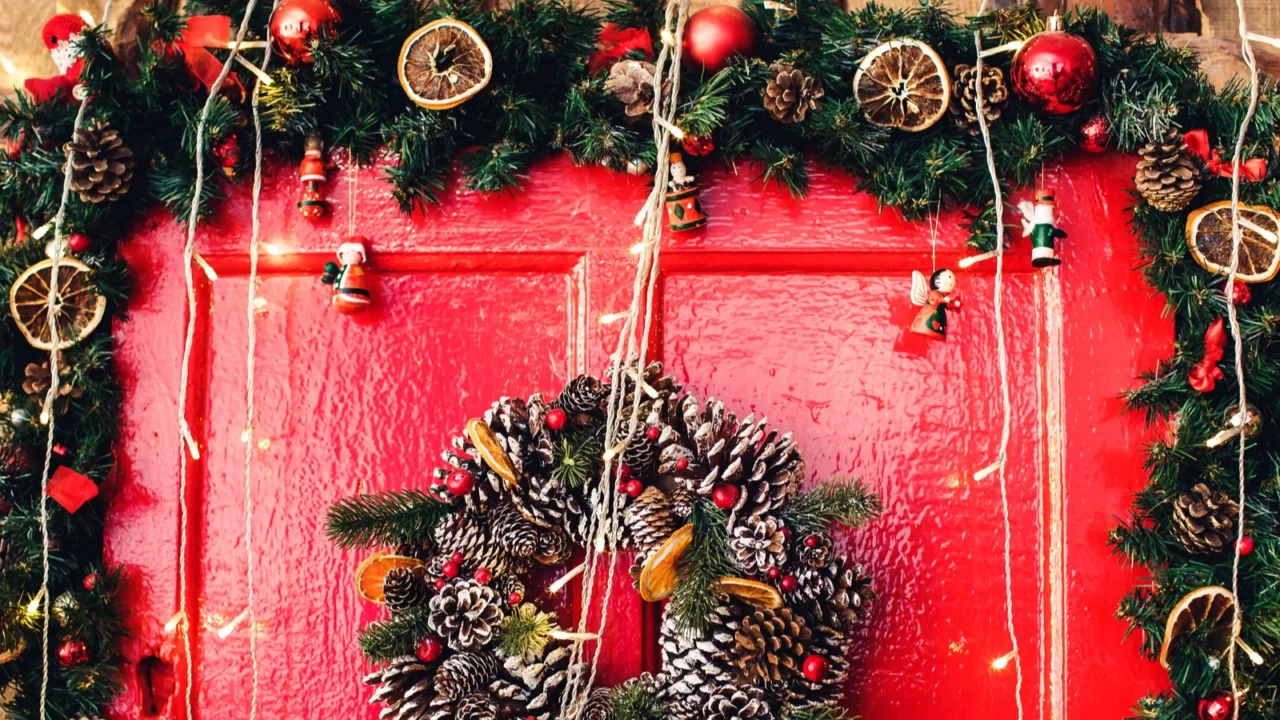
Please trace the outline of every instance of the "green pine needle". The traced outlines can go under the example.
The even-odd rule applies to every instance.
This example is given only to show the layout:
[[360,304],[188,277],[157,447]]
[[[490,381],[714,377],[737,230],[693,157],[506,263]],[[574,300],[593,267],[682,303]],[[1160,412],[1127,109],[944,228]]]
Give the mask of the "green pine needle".
[[340,547],[349,548],[399,544],[428,537],[437,524],[454,511],[453,505],[441,501],[420,490],[408,489],[365,495],[359,495],[339,500],[330,507],[326,520],[328,538]]
[[629,682],[614,688],[611,700],[614,720],[660,720],[666,715],[666,706],[654,691],[643,683],[639,682]]
[[375,663],[385,662],[401,656],[413,654],[418,641],[430,635],[431,631],[428,624],[429,608],[423,605],[399,613],[385,620],[371,623],[360,632],[359,642],[362,652],[369,661]]
[[603,448],[603,439],[600,433],[596,431],[583,429],[563,434],[554,446],[554,463],[552,471],[552,478],[564,486],[572,488],[582,487],[588,479],[595,476],[601,463]]
[[732,560],[728,545],[727,520],[724,512],[703,500],[698,500],[689,521],[694,527],[693,538],[678,571],[677,583],[671,598],[670,611],[679,630],[701,634],[706,632],[710,617],[719,603],[719,595],[714,589],[714,583],[722,577],[738,575],[740,570]]
[[551,633],[558,628],[555,615],[539,611],[537,607],[530,603],[525,603],[505,617],[498,630],[498,646],[509,656],[530,658],[539,656],[551,639]]
[[807,534],[826,531],[835,526],[850,528],[861,527],[878,517],[882,511],[880,499],[859,478],[847,481],[832,481],[795,495],[783,510],[780,516],[786,526],[796,532]]

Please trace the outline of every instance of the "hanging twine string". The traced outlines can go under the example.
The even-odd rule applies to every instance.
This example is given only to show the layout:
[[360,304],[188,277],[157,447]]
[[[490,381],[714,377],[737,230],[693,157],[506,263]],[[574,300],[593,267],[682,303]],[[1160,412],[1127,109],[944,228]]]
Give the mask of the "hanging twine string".
[[[1025,712],[1021,695],[1024,681],[1014,620],[1012,577],[1012,537],[1006,468],[1008,447],[1011,434],[1012,413],[1007,351],[1003,323],[1003,260],[1004,252],[1003,195],[995,163],[990,131],[985,118],[982,76],[984,63],[981,30],[975,30],[974,37],[977,55],[974,77],[975,109],[986,152],[986,162],[993,188],[996,229],[994,296],[994,316],[997,345],[997,361],[1000,380],[1001,402],[1003,417],[997,463],[1003,526],[1003,562],[1006,621],[1015,673],[1015,697],[1018,719],[1022,720]],[[987,2],[983,0],[978,15],[984,14]]]
[[[42,560],[41,588],[38,595],[42,614],[41,647],[42,669],[39,702],[39,719],[44,720],[47,716],[48,687],[50,671],[49,658],[50,602],[49,582],[50,564],[50,543],[47,502],[56,424],[54,405],[60,390],[59,347],[60,343],[59,316],[59,273],[64,244],[63,233],[67,208],[69,203],[73,173],[72,159],[73,151],[67,151],[60,204],[54,219],[54,237],[46,321],[49,327],[51,348],[49,357],[50,383],[42,408],[42,418],[47,418],[48,425],[40,495],[40,517]],[[83,127],[90,98],[87,92],[81,100],[73,124],[72,141]],[[110,16],[113,0],[107,0],[103,9],[104,24]]]
[[228,75],[244,39],[257,0],[248,0],[243,18],[239,26],[235,42],[215,81],[211,86],[197,124],[195,142],[196,154],[195,159],[196,171],[191,208],[188,217],[183,259],[184,278],[188,313],[180,375],[177,422],[180,439],[179,450],[180,541],[179,552],[179,613],[185,668],[184,700],[187,720],[193,719],[193,663],[190,633],[190,622],[186,611],[188,603],[187,560],[189,537],[189,510],[187,502],[187,453],[191,454],[193,460],[199,458],[198,451],[186,419],[190,361],[193,349],[197,311],[192,267],[195,254],[195,239],[204,180],[204,138],[209,113],[223,83]]
[[1236,523],[1237,537],[1234,549],[1232,569],[1232,593],[1236,603],[1236,611],[1233,617],[1231,642],[1228,648],[1228,669],[1233,701],[1233,719],[1238,720],[1240,711],[1238,679],[1236,666],[1237,644],[1241,633],[1243,610],[1239,594],[1239,575],[1246,508],[1246,480],[1245,457],[1248,435],[1247,397],[1244,370],[1242,334],[1235,304],[1232,300],[1239,265],[1242,230],[1240,219],[1240,189],[1242,158],[1249,127],[1256,113],[1259,100],[1259,74],[1247,26],[1244,0],[1236,0],[1243,57],[1250,73],[1249,103],[1236,139],[1233,161],[1231,206],[1233,240],[1231,260],[1226,290],[1228,318],[1234,346],[1234,361],[1238,392],[1238,412],[1242,426],[1238,439],[1238,514]]
[[[639,429],[639,409],[643,397],[644,369],[652,327],[654,299],[658,276],[664,202],[670,175],[670,147],[677,110],[680,85],[681,42],[688,14],[688,0],[670,0],[666,7],[661,50],[655,62],[655,87],[671,87],[668,97],[658,92],[653,105],[653,132],[657,155],[653,188],[636,220],[643,228],[643,242],[633,286],[632,300],[613,355],[607,411],[603,478],[612,479],[616,458],[622,454]],[[579,632],[585,632],[594,597],[596,575],[602,552],[609,555],[602,603],[606,609],[613,592],[617,553],[610,551],[616,539],[621,520],[622,504],[606,480],[588,523],[588,545],[580,604]],[[602,611],[596,633],[598,637],[586,676],[575,674],[567,686],[561,702],[561,715],[571,720],[579,716],[596,677],[609,613]],[[622,438],[619,426],[623,396],[622,387],[628,375],[637,385],[632,400],[630,417]],[[580,643],[571,650],[571,663],[581,662],[583,647]],[[643,302],[643,323],[637,322]],[[637,348],[636,329],[640,330]]]
[[358,211],[358,197],[359,165],[354,156],[354,151],[350,151],[347,186],[348,194],[348,211],[347,215],[348,223],[347,233],[349,237],[356,234]]

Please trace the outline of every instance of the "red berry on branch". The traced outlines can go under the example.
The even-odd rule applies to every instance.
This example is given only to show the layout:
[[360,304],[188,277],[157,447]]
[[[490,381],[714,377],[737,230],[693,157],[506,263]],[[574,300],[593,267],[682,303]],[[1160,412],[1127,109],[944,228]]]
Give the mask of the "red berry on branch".
[[68,248],[73,252],[82,253],[89,249],[91,244],[88,236],[82,233],[71,233],[67,241]]
[[461,564],[465,558],[462,552],[455,552],[450,556],[449,560],[456,564]]
[[737,503],[741,493],[740,488],[736,485],[728,483],[720,483],[714,489],[712,495],[712,499],[717,508],[724,510],[732,509]]
[[675,463],[675,468],[680,471],[687,470],[689,463],[686,458],[678,458]]
[[458,564],[452,561],[446,563],[442,566],[441,571],[445,578],[454,579],[460,574],[460,568]]
[[790,575],[782,577],[780,581],[780,587],[783,592],[791,593],[797,589],[798,583],[795,577]]
[[475,581],[483,585],[487,584],[491,579],[491,572],[486,568],[478,568],[473,575]]
[[93,591],[95,588],[98,581],[98,578],[96,574],[91,572],[85,576],[82,582],[84,588],[89,591]]
[[809,548],[813,548],[817,546],[819,541],[818,536],[812,535],[805,538],[804,542],[805,546]]
[[660,435],[660,427],[652,426],[646,429],[646,435],[649,439],[653,440],[657,440]]
[[546,426],[555,431],[560,431],[565,425],[567,421],[567,414],[563,409],[557,408],[553,408],[546,413],[545,420]]
[[767,571],[767,577],[772,580],[778,579],[781,571],[776,567],[770,567]]
[[439,578],[434,581],[434,586],[437,592],[441,591],[447,586],[447,582],[443,578]]
[[446,479],[446,486],[450,493],[456,496],[462,496],[470,493],[474,486],[473,476],[466,470],[458,469],[449,474]]
[[806,678],[812,682],[820,682],[826,679],[829,669],[829,663],[825,658],[819,655],[809,655],[805,660],[802,667],[803,673]]
[[640,481],[636,479],[631,479],[626,484],[624,493],[633,498],[637,498],[642,494],[644,487]]
[[1230,298],[1233,305],[1240,306],[1248,304],[1251,300],[1251,291],[1248,284],[1237,281],[1233,285]]
[[631,477],[632,471],[630,467],[624,464],[619,466],[617,472],[618,479],[620,483],[626,482]]
[[520,604],[523,600],[523,595],[519,592],[511,592],[508,596],[508,601],[510,605],[516,605]]
[[419,641],[415,648],[415,654],[420,661],[429,663],[437,660],[442,656],[444,649],[443,644],[436,638],[430,636]]
[[1239,552],[1242,557],[1250,555],[1253,551],[1255,547],[1255,541],[1250,536],[1243,536],[1238,542],[1238,548]]

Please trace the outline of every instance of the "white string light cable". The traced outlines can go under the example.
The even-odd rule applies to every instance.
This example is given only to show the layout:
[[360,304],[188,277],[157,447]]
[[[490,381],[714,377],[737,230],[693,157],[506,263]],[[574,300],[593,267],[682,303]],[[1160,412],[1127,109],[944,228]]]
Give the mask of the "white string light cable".
[[[984,63],[981,30],[975,30],[974,35],[977,57],[974,76],[976,113],[986,152],[986,162],[993,188],[996,230],[994,296],[994,316],[1003,417],[997,463],[1003,527],[1003,558],[1006,622],[1011,648],[1010,652],[994,661],[993,668],[1002,669],[1012,661],[1016,675],[1015,696],[1018,720],[1022,720],[1025,712],[1021,695],[1023,686],[1023,674],[1014,620],[1012,580],[1012,538],[1007,478],[1006,472],[1012,413],[1007,352],[1003,323],[1003,273],[1004,253],[1003,196],[995,163],[990,131],[985,117],[983,89],[981,80]],[[987,2],[983,0],[977,15],[985,13]]]
[[204,139],[208,116],[223,83],[228,75],[241,47],[257,0],[248,0],[244,15],[239,26],[235,42],[215,81],[210,87],[197,124],[195,140],[195,156],[196,174],[183,254],[183,267],[188,313],[180,375],[177,420],[180,438],[179,449],[179,492],[180,514],[179,573],[179,609],[176,617],[181,630],[185,671],[184,700],[187,720],[193,720],[193,674],[190,623],[187,614],[187,554],[189,538],[189,510],[186,497],[188,476],[186,453],[190,454],[192,460],[200,460],[199,450],[186,421],[187,398],[197,310],[192,266],[195,259],[195,239],[204,180]]
[[1238,413],[1241,431],[1238,435],[1238,513],[1236,525],[1237,535],[1233,556],[1232,573],[1232,592],[1236,605],[1232,626],[1232,641],[1228,647],[1228,669],[1232,695],[1233,720],[1238,720],[1240,714],[1239,691],[1236,664],[1237,646],[1240,637],[1243,611],[1239,594],[1239,574],[1246,507],[1246,481],[1245,456],[1249,433],[1245,431],[1249,423],[1243,356],[1243,344],[1236,306],[1232,300],[1238,267],[1242,233],[1240,213],[1240,188],[1242,156],[1249,128],[1256,112],[1259,100],[1259,74],[1247,25],[1244,0],[1236,0],[1243,57],[1250,73],[1249,103],[1236,139],[1233,159],[1231,208],[1233,240],[1230,271],[1225,292],[1229,323],[1234,346],[1234,361],[1238,392]]
[[[606,418],[606,433],[603,478],[612,479],[615,459],[623,453],[639,428],[639,407],[645,394],[644,365],[652,329],[653,307],[658,276],[663,217],[662,210],[670,174],[670,142],[682,135],[674,124],[680,83],[681,42],[688,13],[688,0],[670,0],[666,7],[661,50],[655,62],[657,87],[671,86],[670,95],[656,94],[652,110],[654,138],[657,154],[653,188],[637,218],[637,224],[643,228],[640,256],[634,281],[631,305],[621,329],[612,367]],[[582,570],[585,574],[580,601],[579,636],[585,632],[594,596],[596,572],[601,553],[609,550],[619,525],[622,504],[606,482],[602,487],[601,502],[594,507],[588,521],[588,549]],[[582,700],[594,685],[609,613],[602,611],[597,631],[593,635],[597,640],[587,677],[576,674],[571,678],[561,702],[561,715],[570,719],[579,715],[583,707]],[[623,399],[624,374],[630,376],[636,386],[625,437],[619,438],[618,420]],[[606,609],[613,590],[617,553],[610,551],[603,602]],[[571,651],[571,663],[580,661],[584,646],[577,644]],[[637,322],[643,300],[644,322]],[[637,347],[636,326],[641,328]]]
[[[42,636],[41,649],[42,668],[39,703],[39,719],[44,720],[47,716],[47,699],[50,667],[49,662],[50,596],[49,588],[50,548],[47,502],[56,424],[53,406],[60,389],[59,347],[60,339],[58,320],[60,307],[59,270],[64,247],[63,230],[70,195],[73,172],[72,151],[67,151],[64,167],[63,185],[59,207],[54,219],[54,237],[46,319],[50,332],[50,384],[44,400],[41,414],[48,424],[40,497],[40,519],[42,554],[42,572],[41,587],[37,597],[42,619]],[[89,94],[85,92],[73,123],[72,141],[83,126],[90,98]],[[113,0],[107,0],[103,9],[104,22],[110,15]]]

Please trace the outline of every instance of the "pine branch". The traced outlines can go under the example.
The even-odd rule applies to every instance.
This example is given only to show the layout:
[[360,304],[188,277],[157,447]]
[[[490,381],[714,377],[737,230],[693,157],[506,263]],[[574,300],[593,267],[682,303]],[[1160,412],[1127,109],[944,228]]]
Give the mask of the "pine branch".
[[563,434],[553,448],[554,457],[553,462],[552,477],[556,482],[571,488],[578,488],[597,473],[603,453],[603,439],[600,430],[584,429]]
[[498,646],[510,657],[532,657],[540,655],[544,648],[551,640],[551,633],[558,628],[555,615],[539,611],[537,607],[531,603],[524,603],[505,617],[498,630]]
[[880,499],[859,478],[848,481],[833,481],[798,494],[784,507],[780,517],[788,527],[797,533],[807,534],[825,531],[837,526],[848,528],[861,527],[880,516],[882,509]]
[[657,693],[644,683],[640,682],[628,682],[615,688],[611,698],[614,720],[661,720],[666,714],[666,706]]
[[340,500],[329,508],[326,520],[328,539],[344,548],[364,547],[382,545],[394,545],[427,537],[438,523],[454,511],[453,505],[441,501],[420,490],[409,489],[376,494],[358,495]]
[[678,580],[671,598],[670,611],[679,630],[701,634],[706,632],[710,617],[719,603],[719,597],[714,588],[714,583],[721,578],[738,574],[738,569],[731,559],[728,546],[727,519],[722,511],[700,499],[695,505],[690,521],[694,528],[693,538],[678,571]]
[[430,635],[431,631],[428,623],[429,609],[425,604],[399,613],[386,620],[371,623],[360,632],[359,644],[366,659],[373,663],[385,662],[401,656],[413,654],[418,641]]

